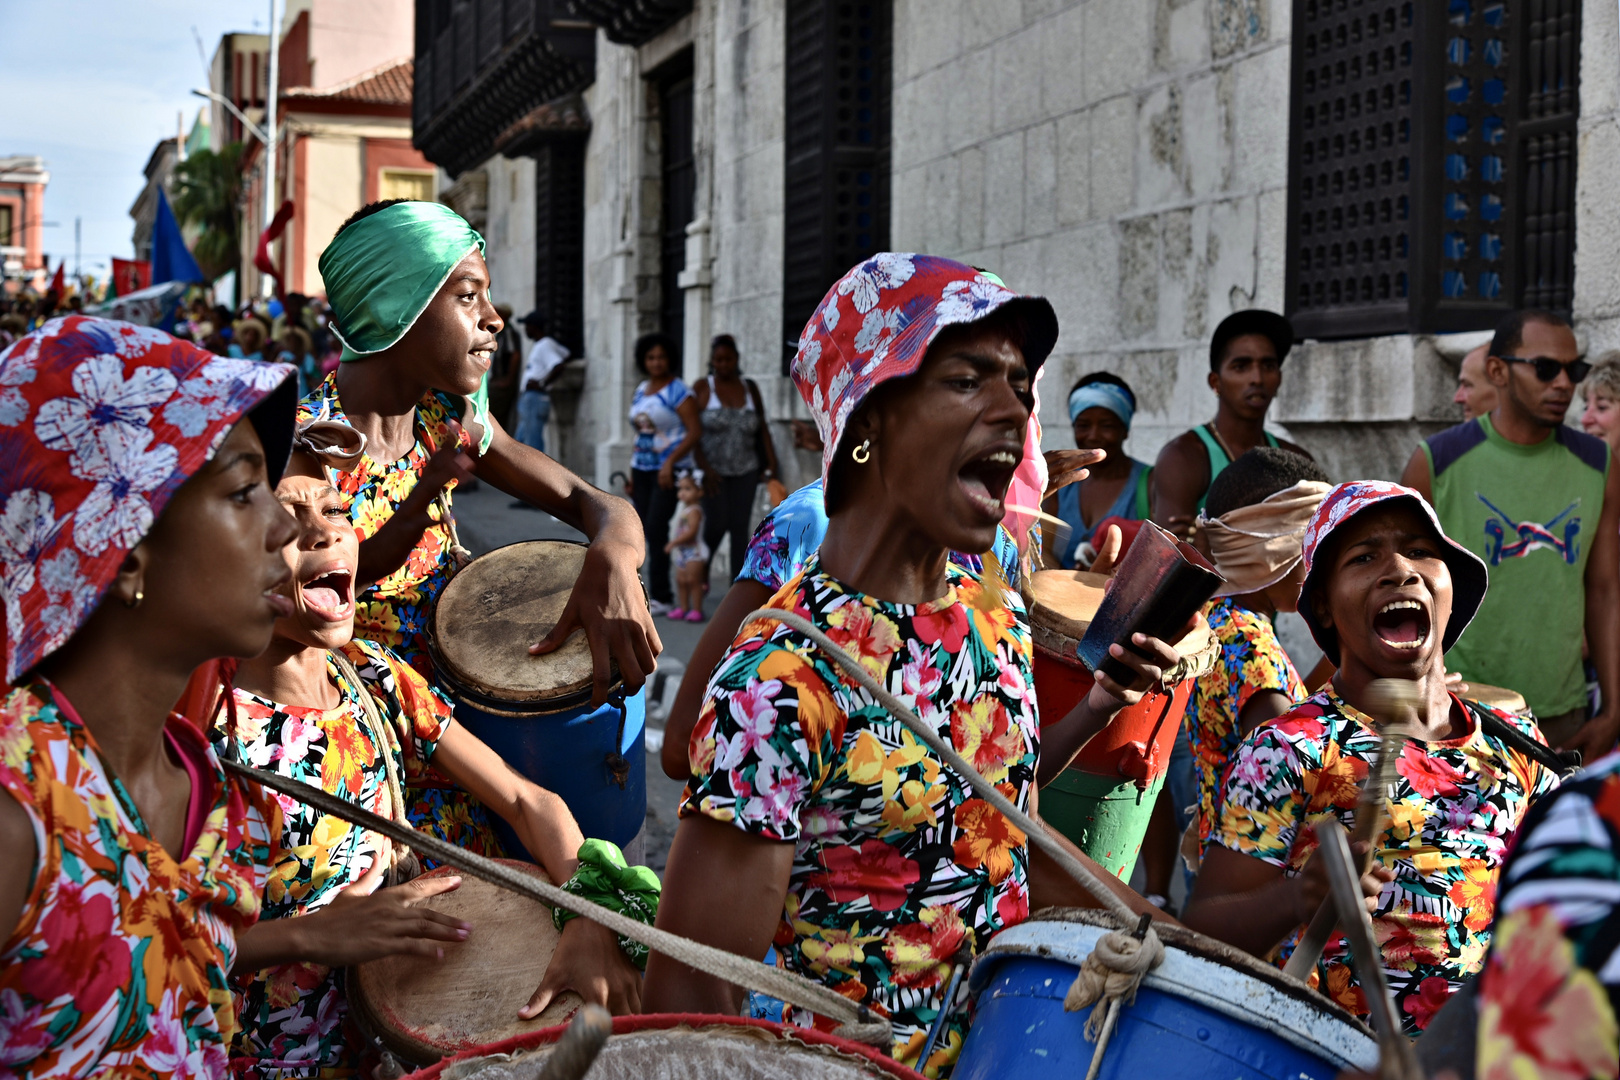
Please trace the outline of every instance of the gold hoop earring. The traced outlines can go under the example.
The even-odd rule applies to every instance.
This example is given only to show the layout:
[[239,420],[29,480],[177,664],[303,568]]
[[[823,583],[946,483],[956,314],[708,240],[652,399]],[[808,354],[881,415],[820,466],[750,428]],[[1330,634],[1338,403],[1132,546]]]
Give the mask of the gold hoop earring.
[[866,464],[870,459],[870,439],[866,439],[860,446],[854,448],[851,455],[853,460],[858,464]]
[[132,599],[125,601],[125,606],[132,609],[138,607],[144,599],[144,592],[141,590],[137,590]]

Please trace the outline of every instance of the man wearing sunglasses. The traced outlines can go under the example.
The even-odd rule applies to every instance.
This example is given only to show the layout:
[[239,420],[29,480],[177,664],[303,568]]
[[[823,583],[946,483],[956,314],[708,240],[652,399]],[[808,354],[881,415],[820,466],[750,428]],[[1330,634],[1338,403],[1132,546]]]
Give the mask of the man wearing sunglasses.
[[[1447,667],[1467,680],[1510,687],[1524,696],[1551,744],[1581,750],[1586,760],[1595,760],[1613,746],[1620,731],[1620,477],[1605,443],[1563,423],[1577,386],[1590,370],[1569,324],[1557,314],[1533,309],[1511,313],[1499,324],[1485,362],[1485,375],[1498,394],[1494,409],[1427,439],[1414,453],[1401,480],[1431,500],[1448,535],[1486,560],[1490,588],[1474,623],[1447,654]],[[1602,706],[1590,719],[1582,656],[1583,633],[1597,674]]]

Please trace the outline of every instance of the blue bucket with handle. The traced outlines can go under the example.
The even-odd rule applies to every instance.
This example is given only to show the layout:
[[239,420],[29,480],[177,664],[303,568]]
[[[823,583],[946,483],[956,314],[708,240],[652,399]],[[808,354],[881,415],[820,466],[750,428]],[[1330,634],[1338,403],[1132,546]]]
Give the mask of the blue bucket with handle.
[[[1144,977],[1133,1003],[1122,1007],[1098,1074],[1099,1080],[1138,1080],[1152,1075],[1197,1080],[1332,1080],[1344,1069],[1376,1071],[1379,1053],[1375,1036],[1351,1016],[1302,983],[1251,956],[1184,928],[1156,922],[1154,928],[1165,946],[1165,961]],[[1060,1080],[1086,1077],[1096,1046],[1084,1033],[1092,1007],[1065,1013],[1064,998],[1098,939],[1116,928],[1108,915],[1086,909],[1051,910],[998,934],[974,966],[969,986],[974,999],[973,1019],[952,1077],[956,1080]]]

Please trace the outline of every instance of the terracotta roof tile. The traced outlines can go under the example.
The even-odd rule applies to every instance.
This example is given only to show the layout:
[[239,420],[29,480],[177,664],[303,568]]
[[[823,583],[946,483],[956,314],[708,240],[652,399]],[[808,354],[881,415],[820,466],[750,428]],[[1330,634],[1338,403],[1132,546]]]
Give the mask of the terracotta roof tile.
[[410,105],[412,101],[414,60],[406,58],[385,63],[341,84],[322,90],[306,87],[287,88],[282,95],[283,99],[300,100],[343,101],[379,105]]

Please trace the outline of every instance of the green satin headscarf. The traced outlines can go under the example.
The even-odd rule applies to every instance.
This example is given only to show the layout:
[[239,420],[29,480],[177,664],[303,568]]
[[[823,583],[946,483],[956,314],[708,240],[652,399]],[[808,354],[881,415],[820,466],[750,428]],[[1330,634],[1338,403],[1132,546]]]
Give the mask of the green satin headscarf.
[[[361,360],[395,345],[412,326],[444,284],[452,270],[473,250],[484,252],[485,240],[465,219],[444,204],[422,201],[399,202],[348,226],[337,235],[320,256],[318,266],[337,325],[334,330],[343,345],[341,361]],[[488,420],[488,374],[470,400],[472,416],[484,429],[479,451],[486,451],[494,432]]]

